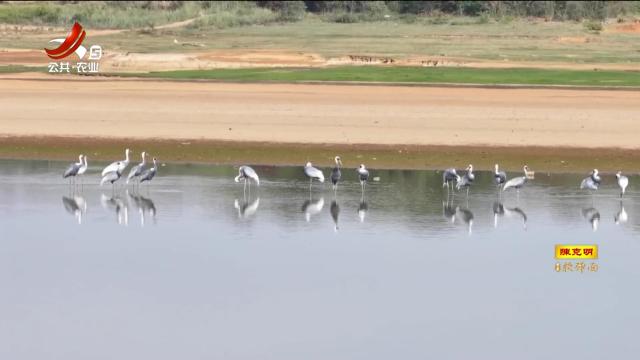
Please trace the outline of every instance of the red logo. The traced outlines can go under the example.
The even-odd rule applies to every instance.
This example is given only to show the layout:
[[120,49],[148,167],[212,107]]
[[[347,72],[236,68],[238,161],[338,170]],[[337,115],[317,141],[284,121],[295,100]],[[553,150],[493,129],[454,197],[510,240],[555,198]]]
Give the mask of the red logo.
[[59,60],[64,58],[68,56],[77,50],[81,45],[86,35],[86,33],[78,22],[75,22],[68,36],[64,40],[60,46],[54,49],[44,49],[48,56],[52,59]]

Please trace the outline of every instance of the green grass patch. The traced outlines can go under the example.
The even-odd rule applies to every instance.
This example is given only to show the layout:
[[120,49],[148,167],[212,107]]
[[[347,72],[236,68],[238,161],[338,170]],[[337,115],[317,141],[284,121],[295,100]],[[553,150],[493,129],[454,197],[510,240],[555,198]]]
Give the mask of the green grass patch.
[[522,85],[562,85],[585,86],[640,86],[640,72],[624,71],[586,71],[564,70],[523,69],[440,68],[406,67],[347,66],[324,68],[276,68],[240,69],[186,70],[128,74],[119,74],[125,76],[171,79],[201,79],[227,81],[254,82],[272,81],[283,82],[327,81],[364,82],[419,83],[470,84],[497,85],[517,84]]
[[8,65],[6,66],[0,66],[0,74],[14,73],[35,72],[41,72],[46,70],[46,68],[44,67],[34,67],[19,65]]

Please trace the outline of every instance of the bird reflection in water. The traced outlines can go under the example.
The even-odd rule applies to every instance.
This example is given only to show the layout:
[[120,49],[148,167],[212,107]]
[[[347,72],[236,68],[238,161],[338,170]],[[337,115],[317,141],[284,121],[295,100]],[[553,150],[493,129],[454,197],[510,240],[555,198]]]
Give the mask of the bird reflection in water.
[[334,223],[334,231],[336,231],[337,232],[339,228],[338,225],[340,210],[340,208],[336,200],[332,200],[330,208],[330,213]]
[[368,204],[365,198],[365,197],[364,193],[362,193],[358,208],[358,216],[361,223],[363,223],[365,219],[367,211],[368,211]]
[[448,197],[446,202],[444,201],[442,202],[443,212],[443,217],[452,223],[456,222],[455,221],[456,209],[453,205],[453,201],[449,201],[449,197]]
[[518,207],[510,208],[505,208],[501,202],[497,201],[493,203],[494,223],[494,228],[497,228],[498,224],[498,219],[502,217],[512,218],[515,217],[519,217],[522,221],[522,225],[524,230],[528,229],[527,228],[527,222],[528,218],[526,214],[522,209]]
[[324,204],[324,199],[322,196],[320,199],[314,200],[310,198],[303,203],[302,207],[302,211],[305,215],[305,218],[308,223],[311,219],[311,217],[321,212],[323,208]]
[[598,230],[599,223],[600,219],[600,214],[599,212],[596,208],[592,207],[590,208],[586,208],[581,210],[582,215],[585,219],[589,221],[594,232]]
[[152,199],[143,196],[138,193],[130,193],[127,189],[127,193],[131,201],[138,210],[138,212],[140,215],[141,226],[144,227],[146,223],[146,218],[147,214],[150,215],[153,222],[153,224],[157,224],[156,213],[157,215],[157,210],[154,203]]
[[623,203],[624,202],[620,201],[620,208],[619,210],[614,217],[615,224],[618,225],[626,223],[628,220],[628,215],[624,208]]
[[104,194],[102,194],[100,199],[102,207],[106,210],[116,213],[116,219],[118,224],[128,226],[128,206],[126,202],[118,195],[110,197]]
[[236,199],[234,201],[234,207],[238,212],[238,218],[248,218],[254,215],[257,211],[259,206],[260,198],[258,197],[253,200],[250,203],[245,195],[242,200]]
[[461,220],[463,223],[467,225],[468,233],[470,236],[472,233],[472,229],[474,217],[473,212],[472,212],[467,208],[461,208],[460,206],[456,206],[455,211],[455,219],[453,220],[457,219]]
[[74,215],[79,225],[82,224],[83,217],[87,210],[87,204],[85,200],[82,196],[76,195],[72,197],[63,196],[62,201],[65,209],[69,214]]

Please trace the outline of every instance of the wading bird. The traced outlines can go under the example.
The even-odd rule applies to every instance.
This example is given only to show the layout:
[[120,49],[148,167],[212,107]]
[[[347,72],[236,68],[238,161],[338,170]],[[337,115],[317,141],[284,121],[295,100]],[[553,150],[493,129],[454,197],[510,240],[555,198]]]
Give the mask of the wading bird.
[[359,169],[358,167],[357,171],[361,185],[362,190],[364,193],[369,176],[369,171],[366,169],[364,164],[360,164]]
[[130,150],[127,148],[125,151],[125,160],[119,161],[114,162],[104,168],[101,174],[104,177],[107,173],[116,172],[116,171],[122,174],[128,165],[130,161]]
[[322,171],[314,167],[313,166],[311,162],[307,162],[304,168],[305,175],[309,178],[309,187],[311,191],[311,188],[313,179],[317,179],[319,182],[323,183],[325,179]]
[[617,182],[621,190],[620,197],[622,198],[624,195],[627,187],[629,183],[628,177],[624,176],[620,170],[616,174]]
[[521,177],[516,177],[509,180],[503,185],[503,191],[505,191],[510,188],[515,188],[518,195],[519,193],[520,188],[521,188],[526,184],[528,180],[528,176],[527,175],[529,170],[527,165],[524,165],[523,170],[523,171],[525,175]]
[[138,178],[143,172],[146,164],[146,152],[143,151],[141,155],[142,157],[142,162],[132,168],[130,171],[126,181],[127,185],[132,179]]
[[494,166],[494,182],[499,189],[506,181],[506,173],[503,171],[499,171],[499,167],[497,163]]
[[598,175],[598,170],[596,169],[595,168],[587,178],[583,179],[580,185],[580,189],[586,189],[594,191],[598,190],[598,188],[600,184],[600,178]]
[[461,177],[457,182],[456,187],[459,190],[463,188],[463,187],[466,188],[466,192],[468,197],[469,189],[473,183],[475,176],[473,173],[473,165],[471,164],[470,163],[466,169],[466,174]]
[[340,181],[341,177],[341,170],[342,164],[340,156],[336,156],[334,159],[335,163],[335,166],[332,171],[331,174],[330,178],[333,186],[334,193],[338,192],[337,191],[338,183]]
[[144,173],[140,175],[140,183],[144,182],[145,181],[150,181],[153,179],[157,172],[157,158],[153,157],[153,167],[143,172]]
[[107,183],[111,183],[112,185],[112,190],[116,189],[114,184],[121,176],[121,172],[118,170],[115,171],[109,172],[104,175],[101,180],[100,185],[101,186],[102,186]]
[[[87,156],[85,155],[83,155],[83,163],[79,169],[76,175],[80,177],[80,179],[83,179],[83,176],[88,168]],[[83,180],[81,180],[82,185],[83,184]]]
[[[239,167],[238,172],[238,176],[234,177],[234,181],[238,183],[241,180],[245,181],[244,182],[244,187],[246,190],[247,182],[251,179],[256,182],[257,186],[261,185],[260,184],[259,176],[257,174],[254,169],[249,166],[244,165]],[[250,187],[250,183],[249,181],[249,185]]]
[[[77,174],[78,175],[80,170],[84,165],[83,159],[83,155],[81,153],[79,156],[79,162],[70,164],[63,174],[63,178],[68,178],[69,176],[70,185],[71,183],[71,176],[74,180]],[[86,166],[85,169],[86,171]]]
[[443,187],[447,186],[447,191],[449,192],[449,186],[451,183],[451,189],[453,189],[453,183],[456,182],[460,181],[460,177],[457,173],[455,168],[449,168],[443,171]]

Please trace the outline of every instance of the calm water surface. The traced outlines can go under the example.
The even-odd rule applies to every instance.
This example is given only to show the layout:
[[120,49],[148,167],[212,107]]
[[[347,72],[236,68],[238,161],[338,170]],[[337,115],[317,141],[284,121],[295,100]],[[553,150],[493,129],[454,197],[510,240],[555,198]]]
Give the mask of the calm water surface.
[[[0,359],[450,359],[533,359],[570,357],[578,359],[637,359],[640,292],[638,288],[640,240],[640,178],[632,175],[629,196],[621,203],[613,176],[606,176],[601,190],[594,197],[577,189],[582,174],[539,174],[518,196],[510,192],[498,198],[489,173],[480,172],[468,198],[459,193],[448,201],[439,173],[430,171],[371,171],[381,180],[370,183],[363,198],[354,170],[343,170],[345,180],[335,199],[329,184],[314,184],[311,193],[301,168],[256,167],[263,183],[245,196],[241,185],[232,182],[237,170],[229,166],[163,165],[151,186],[128,192],[95,185],[103,164],[91,164],[82,188],[73,192],[60,176],[68,163],[0,160],[0,285]],[[599,244],[598,272],[555,272],[554,245],[559,243]]]

